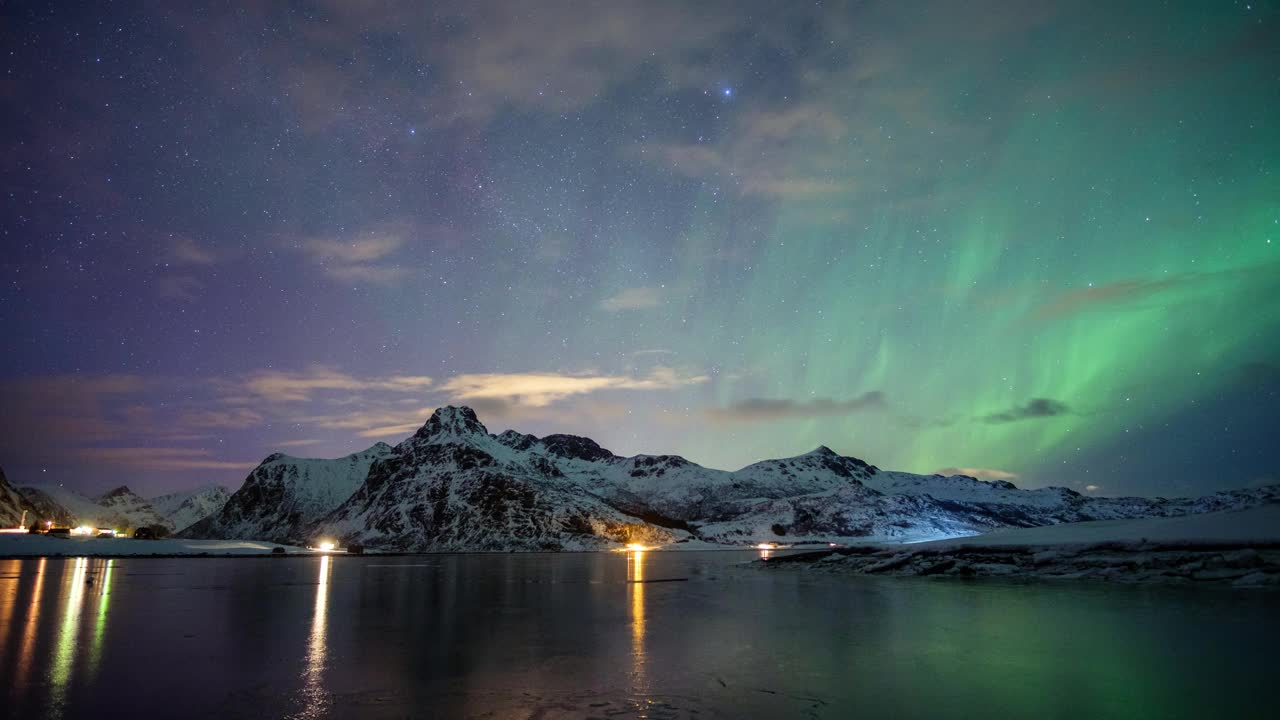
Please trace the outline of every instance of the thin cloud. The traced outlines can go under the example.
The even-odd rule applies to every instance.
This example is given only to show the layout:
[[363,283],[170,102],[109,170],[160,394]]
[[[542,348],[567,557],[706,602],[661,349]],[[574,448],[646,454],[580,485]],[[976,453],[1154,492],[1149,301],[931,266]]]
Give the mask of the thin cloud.
[[1154,280],[1131,280],[1086,287],[1064,293],[1051,302],[1038,309],[1035,315],[1038,319],[1047,320],[1102,307],[1133,303],[1178,287],[1187,281],[1183,275],[1173,278]]
[[421,420],[416,422],[412,422],[372,428],[358,432],[358,437],[374,439],[392,437],[402,437],[416,431],[423,423]]
[[1025,404],[1003,411],[987,415],[982,418],[987,423],[996,424],[1014,422],[1025,420],[1052,417],[1069,414],[1071,409],[1064,403],[1050,398],[1033,398]]
[[269,370],[258,371],[236,384],[236,388],[252,396],[275,402],[309,401],[317,392],[334,391],[355,391],[374,390],[406,393],[422,391],[432,385],[432,378],[425,376],[390,376],[361,378],[321,366],[316,366],[302,372],[289,372]]
[[375,236],[348,240],[314,239],[304,241],[302,245],[305,252],[320,260],[335,260],[346,263],[366,263],[379,260],[391,254],[404,244],[405,239],[400,236]]
[[409,270],[391,257],[405,245],[412,230],[409,224],[396,222],[377,226],[345,238],[308,238],[299,242],[295,247],[303,253],[328,276],[338,281],[384,285],[395,285],[409,275]]
[[381,405],[356,411],[324,415],[301,416],[290,418],[290,423],[312,425],[326,429],[355,430],[363,436],[376,429],[391,427],[408,427],[415,428],[423,423],[435,409],[431,407],[421,407],[409,410],[386,405]]
[[185,448],[123,447],[108,448],[78,448],[71,453],[81,461],[137,470],[168,471],[213,469],[218,470],[245,470],[255,468],[259,463],[255,461],[228,461],[215,459],[209,450]]
[[263,423],[265,419],[263,415],[248,408],[236,408],[228,410],[212,410],[188,413],[179,417],[177,424],[184,427],[199,428],[213,428],[240,429],[257,426]]
[[458,375],[439,387],[457,401],[467,401],[478,399],[503,399],[513,404],[537,407],[542,407],[566,398],[606,390],[665,390],[704,383],[709,380],[708,376],[689,374],[667,367],[655,367],[645,376],[628,376],[589,374],[536,373],[503,373]]
[[325,272],[332,278],[348,282],[367,283],[382,285],[395,285],[408,276],[410,272],[408,268],[392,265],[330,265],[325,267]]
[[797,167],[790,149],[800,140],[822,143],[836,143],[847,133],[846,123],[834,112],[820,103],[809,103],[774,111],[759,111],[743,115],[727,144],[713,145],[701,144],[652,143],[638,147],[639,156],[666,166],[672,171],[685,177],[717,181],[746,196],[799,197],[821,196],[856,190],[854,179],[838,166],[827,166],[826,156],[818,155],[809,162]]
[[166,249],[165,258],[170,264],[179,265],[212,265],[218,260],[214,252],[203,246],[193,239],[188,237],[174,237],[169,240]]
[[828,398],[820,398],[804,401],[795,401],[787,399],[751,398],[720,408],[710,408],[705,412],[711,419],[722,422],[765,422],[796,418],[808,418],[845,415],[860,411],[883,410],[886,406],[885,395],[879,391],[871,391],[847,400],[836,400]]
[[1137,278],[1087,286],[1063,292],[1034,311],[1032,318],[1044,321],[1090,311],[1112,308],[1143,308],[1142,302],[1173,292],[1215,293],[1217,283],[1265,283],[1262,289],[1268,292],[1270,283],[1280,269],[1280,263],[1266,263],[1259,265],[1207,272],[1187,272],[1156,278]]
[[934,474],[947,476],[958,475],[962,475],[984,480],[996,480],[1011,481],[1017,479],[1018,474],[997,469],[983,468],[949,467],[936,470]]
[[657,287],[637,287],[626,289],[604,300],[600,306],[604,311],[614,312],[652,308],[660,305],[662,301],[662,290]]
[[277,441],[271,444],[274,447],[286,448],[293,447],[299,447],[313,445],[323,441],[319,439],[295,439],[297,440]]
[[199,291],[204,288],[204,283],[194,276],[184,275],[175,275],[158,278],[156,285],[157,292],[162,298],[184,302],[194,302],[199,299]]

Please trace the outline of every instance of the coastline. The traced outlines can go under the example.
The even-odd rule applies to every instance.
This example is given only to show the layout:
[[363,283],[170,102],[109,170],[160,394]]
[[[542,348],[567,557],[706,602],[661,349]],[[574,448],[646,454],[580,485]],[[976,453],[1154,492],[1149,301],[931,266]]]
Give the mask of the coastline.
[[974,537],[901,546],[865,545],[762,559],[762,567],[860,575],[957,578],[990,578],[1034,580],[1086,580],[1125,583],[1208,584],[1280,588],[1280,505],[1273,504],[1242,511],[1191,516],[1123,521],[1101,521],[999,531]]

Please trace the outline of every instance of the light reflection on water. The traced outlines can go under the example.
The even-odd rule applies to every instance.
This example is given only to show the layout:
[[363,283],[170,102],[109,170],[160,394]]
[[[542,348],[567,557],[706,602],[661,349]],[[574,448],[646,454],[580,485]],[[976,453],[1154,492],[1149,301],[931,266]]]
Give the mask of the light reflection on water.
[[68,580],[65,565],[62,592],[65,599],[52,670],[50,676],[52,686],[51,697],[51,708],[59,718],[65,705],[67,686],[71,677],[72,663],[75,656],[81,606],[85,589],[89,560],[85,558],[76,558]]
[[101,659],[110,595],[112,573],[115,561],[114,559],[108,559],[104,568],[101,573],[100,592],[96,614],[94,632],[90,648],[88,673],[90,677],[95,676]]
[[631,627],[633,670],[632,677],[634,691],[641,694],[647,693],[646,672],[647,658],[645,652],[645,584],[644,570],[645,552],[641,550],[627,552],[627,560],[631,613]]
[[15,679],[17,685],[24,686],[31,671],[39,619],[42,605],[41,600],[48,561],[48,558],[40,558],[36,573],[34,585],[24,626],[22,643],[19,655],[17,675]]
[[318,578],[312,622],[308,641],[305,667],[301,695],[303,708],[293,717],[307,719],[324,717],[330,705],[330,696],[323,684],[323,678],[327,653],[328,593],[332,558],[326,554],[320,560]]

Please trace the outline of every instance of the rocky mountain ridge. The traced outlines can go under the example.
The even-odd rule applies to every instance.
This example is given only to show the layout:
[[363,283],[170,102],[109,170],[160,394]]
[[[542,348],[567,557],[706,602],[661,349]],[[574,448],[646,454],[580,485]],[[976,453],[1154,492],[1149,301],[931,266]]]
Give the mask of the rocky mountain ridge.
[[394,447],[381,444],[338,460],[299,459],[277,454],[266,458],[220,512],[185,530],[185,536],[305,542],[327,535],[343,542],[401,551],[601,549],[632,542],[659,544],[702,542],[724,544],[897,541],[903,542],[970,535],[1001,527],[1025,527],[1087,520],[1176,515],[1246,507],[1280,500],[1280,487],[1227,492],[1199,499],[1093,498],[1062,488],[1022,490],[1007,481],[988,482],[965,476],[920,475],[889,471],[823,447],[796,457],[760,461],[736,471],[709,469],[675,455],[617,456],[588,438],[557,434],[540,438],[510,430],[491,435],[469,407],[440,407],[418,431]]

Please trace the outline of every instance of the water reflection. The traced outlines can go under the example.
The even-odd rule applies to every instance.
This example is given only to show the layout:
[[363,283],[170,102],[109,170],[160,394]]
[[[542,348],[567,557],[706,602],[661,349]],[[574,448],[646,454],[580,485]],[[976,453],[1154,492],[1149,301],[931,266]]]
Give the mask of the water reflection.
[[94,633],[91,644],[89,660],[89,673],[91,677],[95,675],[100,661],[106,624],[110,588],[114,563],[114,559],[108,559],[105,568],[102,572],[102,578],[99,587],[100,596],[96,615]]
[[57,637],[57,645],[51,674],[50,713],[51,717],[61,717],[66,701],[67,686],[70,679],[79,628],[80,612],[88,575],[89,559],[81,557],[76,558],[69,583],[64,580],[63,591],[66,600],[63,609],[62,618]]
[[633,664],[633,686],[637,692],[647,692],[646,672],[647,660],[645,649],[646,623],[645,614],[645,584],[644,570],[645,552],[641,550],[627,552],[628,564],[628,585],[630,593],[631,609],[632,656]]
[[[17,591],[19,583],[15,582],[12,593],[5,588],[6,583],[0,583],[0,648],[6,647],[8,643],[12,617],[17,605]],[[7,579],[19,579],[22,565],[21,561],[11,560],[0,563],[0,577]]]
[[303,675],[303,687],[301,695],[303,706],[300,712],[293,717],[306,719],[324,717],[330,703],[328,694],[323,687],[323,673],[327,652],[327,611],[331,557],[326,554],[320,558],[319,573],[312,624],[309,638],[306,665]]
[[34,588],[30,600],[18,661],[17,685],[26,686],[26,680],[31,671],[32,663],[41,608],[41,596],[48,559],[43,557],[39,561]]

